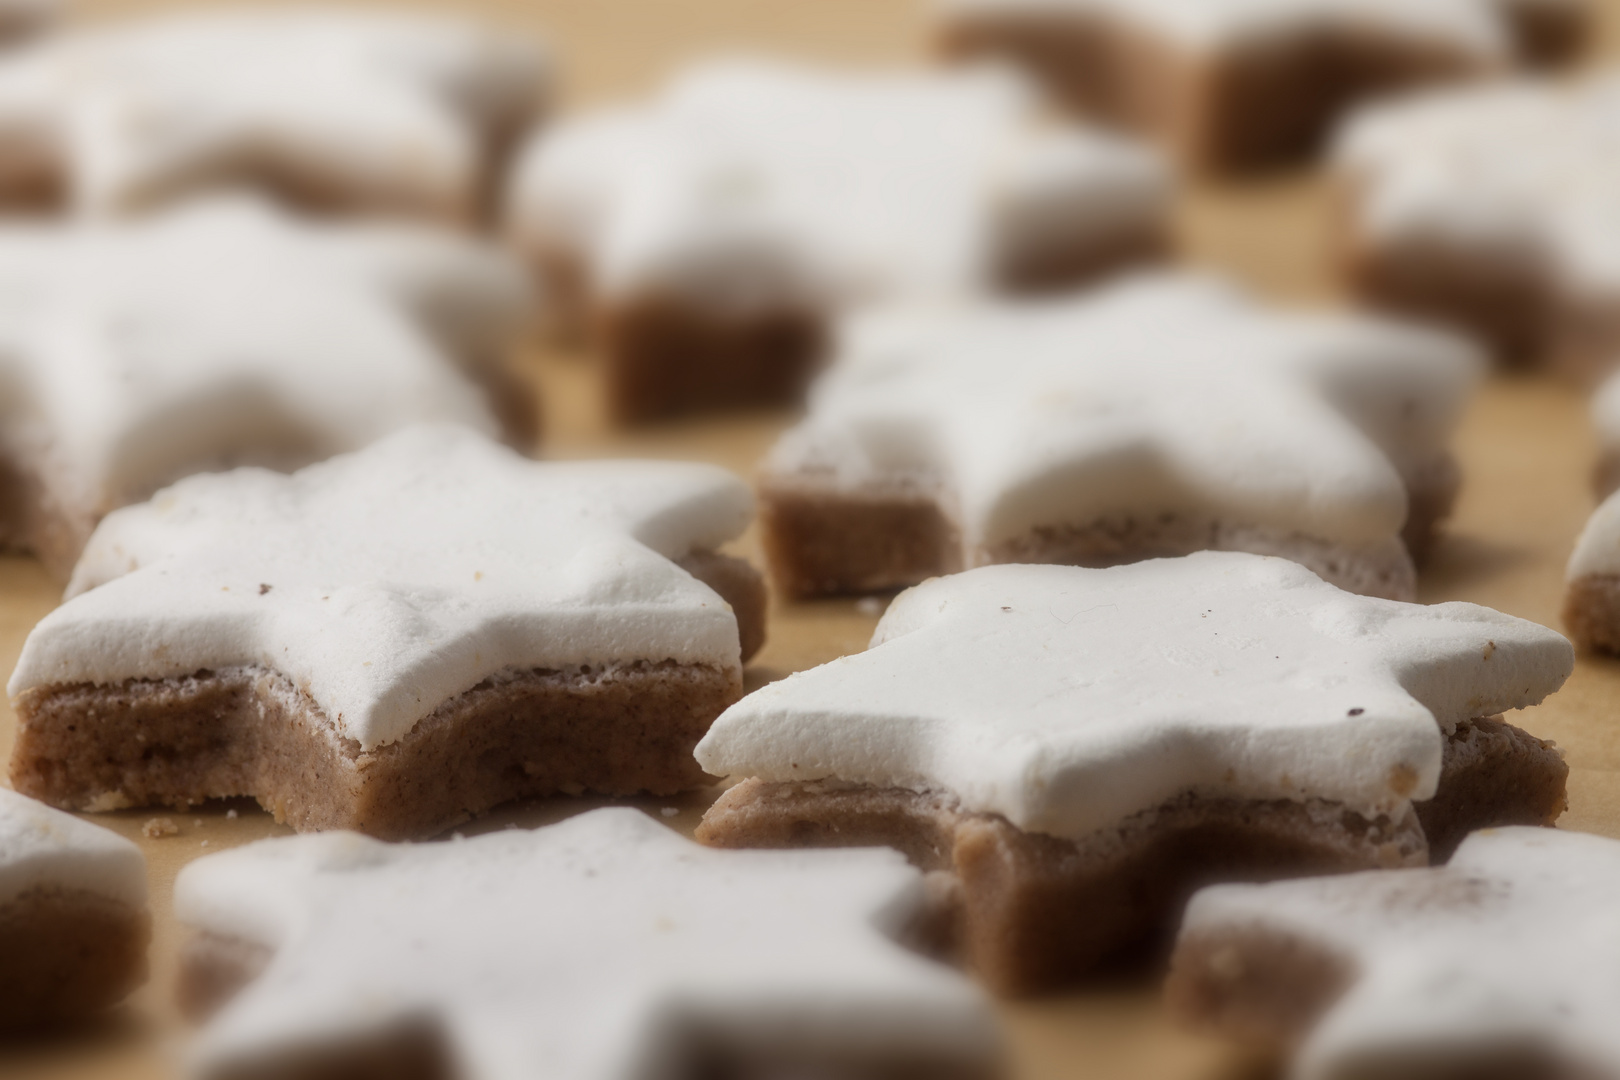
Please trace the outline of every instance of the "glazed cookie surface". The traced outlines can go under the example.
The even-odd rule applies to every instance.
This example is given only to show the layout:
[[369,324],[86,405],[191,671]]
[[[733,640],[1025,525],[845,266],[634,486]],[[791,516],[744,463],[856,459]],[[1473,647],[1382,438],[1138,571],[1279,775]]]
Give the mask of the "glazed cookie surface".
[[502,146],[542,105],[550,65],[538,50],[520,37],[458,19],[412,14],[312,9],[288,5],[232,8],[170,15],[65,34],[0,59],[0,147],[6,151],[0,186],[21,195],[57,194],[76,211],[88,214],[130,213],[206,188],[248,184],[323,210],[387,211],[450,219],[475,214]]
[[1611,1020],[1619,1003],[1610,973],[1620,946],[1611,903],[1620,878],[1620,846],[1610,839],[1559,830],[1511,828],[1470,836],[1447,866],[1252,886],[1216,886],[1196,896],[1188,908],[1169,982],[1170,1003],[1188,1020],[1242,1037],[1298,1047],[1292,1074],[1306,1080],[1342,1080],[1362,1076],[1552,1078],[1620,1073],[1620,1045]]
[[509,372],[506,355],[530,315],[523,273],[504,256],[466,237],[409,225],[311,226],[250,199],[208,200],[130,224],[12,225],[0,229],[0,410],[5,418],[0,447],[6,474],[0,528],[8,544],[34,549],[57,574],[65,577],[101,516],[192,472],[247,463],[294,467],[357,446],[414,421],[453,420],[527,444],[533,440],[533,391]]
[[1228,553],[1204,553],[1104,570],[1025,565],[983,568],[917,585],[890,604],[868,650],[767,685],[724,712],[697,748],[697,760],[712,774],[748,779],[727,791],[706,816],[698,838],[720,846],[777,847],[892,844],[926,868],[952,872],[961,884],[963,942],[970,962],[1001,990],[1024,991],[1070,981],[1162,931],[1192,888],[1211,882],[1428,862],[1481,824],[1549,824],[1563,810],[1566,769],[1556,749],[1493,716],[1541,701],[1574,667],[1570,644],[1551,630],[1471,604],[1414,605],[1349,595],[1286,560]]
[[1461,327],[1486,341],[1505,362],[1553,366],[1587,382],[1611,367],[1620,332],[1620,200],[1615,199],[1614,118],[1620,110],[1620,79],[1604,74],[1570,84],[1521,81],[1438,92],[1369,109],[1345,127],[1334,155],[1344,190],[1347,271],[1353,285],[1374,303]]
[[766,545],[778,587],[790,595],[875,591],[986,563],[1043,562],[1106,565],[1211,548],[1286,555],[1351,590],[1409,600],[1416,583],[1406,544],[1420,555],[1449,509],[1459,478],[1446,444],[1476,380],[1477,359],[1465,343],[1389,321],[1270,309],[1212,279],[1180,274],[1138,277],[1075,299],[873,309],[845,322],[832,365],[812,389],[808,418],[779,439],[760,471]]
[[890,852],[746,853],[706,851],[631,809],[606,809],[535,831],[506,831],[445,843],[389,846],[350,833],[271,840],[192,863],[175,887],[178,916],[198,934],[186,958],[189,979],[210,978],[246,945],[257,948],[257,963],[235,974],[246,986],[202,1029],[191,1055],[198,1076],[224,1076],[244,1061],[269,1069],[292,1062],[359,1065],[410,1055],[415,1075],[489,1080],[732,1075],[987,1078],[996,1074],[998,1039],[987,1003],[964,979],[894,943],[926,909],[921,876]]
[[1593,34],[1594,6],[1586,0],[1030,0],[946,0],[936,5],[942,49],[959,57],[1009,59],[1034,74],[1059,101],[1130,128],[1153,133],[1192,166],[1218,170],[1254,169],[1292,162],[1314,153],[1346,111],[1366,100],[1413,86],[1474,78],[1520,64],[1551,64],[1579,53]]
[[88,823],[15,792],[0,787],[0,957],[0,1032],[78,1019],[115,1004],[146,978],[146,947],[151,932],[146,906],[145,862],[136,845],[110,831]]
[[[790,397],[818,356],[823,320],[850,303],[899,296],[940,296],[1071,283],[1156,254],[1165,246],[1169,180],[1161,163],[1149,152],[1119,138],[1042,120],[1027,88],[1007,73],[839,73],[758,60],[737,60],[692,68],[650,102],[583,115],[542,132],[523,156],[511,193],[510,221],[520,243],[545,270],[564,322],[588,324],[606,352],[611,396],[620,415],[631,419],[703,405],[699,397]],[[690,400],[678,399],[682,384],[701,381]]]
[[57,804],[86,808],[252,795],[300,828],[353,827],[383,835],[420,835],[527,791],[676,791],[703,782],[688,754],[710,719],[741,692],[741,639],[756,644],[763,609],[759,580],[745,564],[713,553],[747,525],[753,506],[743,482],[716,467],[654,462],[533,463],[461,426],[412,427],[359,451],[286,476],[259,469],[195,476],[106,518],[93,537],[68,587],[70,599],[32,631],[9,687],[22,716],[12,781]]

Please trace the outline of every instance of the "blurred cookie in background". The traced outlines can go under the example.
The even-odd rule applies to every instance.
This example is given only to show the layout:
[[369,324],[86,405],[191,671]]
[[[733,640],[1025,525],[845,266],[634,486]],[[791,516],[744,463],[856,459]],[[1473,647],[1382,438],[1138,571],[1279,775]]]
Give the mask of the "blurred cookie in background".
[[19,720],[9,773],[14,786],[61,807],[91,810],[150,805],[191,806],[209,799],[249,796],[297,830],[347,828],[390,839],[429,837],[511,799],[564,794],[675,794],[712,783],[692,759],[692,749],[718,713],[742,695],[743,665],[764,640],[765,586],[748,562],[717,551],[749,526],[754,504],[744,481],[715,466],[659,461],[533,462],[461,424],[414,426],[289,476],[253,468],[191,477],[103,520],[78,564],[65,602],[31,631],[8,688]]
[[1567,767],[1555,746],[1503,721],[1499,713],[1537,703],[1560,687],[1575,664],[1570,644],[1552,630],[1472,604],[1413,605],[1347,594],[1283,558],[1207,552],[1102,570],[1030,565],[987,567],[927,582],[896,597],[865,650],[763,687],[723,713],[696,749],[705,770],[737,780],[707,812],[696,836],[704,843],[750,849],[889,845],[954,881],[960,945],[971,968],[1000,992],[1023,993],[1071,983],[1165,943],[1188,896],[1206,884],[1443,862],[1467,833],[1484,825],[1553,823],[1564,810]]
[[74,30],[0,57],[0,191],[16,200],[61,205],[82,216],[140,212],[206,188],[251,187],[311,210],[399,214],[465,222],[481,215],[510,143],[545,108],[551,67],[545,53],[522,35],[450,16],[289,5],[197,10]]
[[182,997],[194,1014],[213,1012],[188,1051],[188,1075],[200,1077],[376,1076],[472,1080],[757,1077],[984,1080],[1003,1076],[998,1028],[985,998],[962,976],[899,945],[933,916],[922,876],[893,852],[723,852],[703,849],[637,811],[600,809],[539,830],[509,830],[440,844],[389,845],[348,833],[267,840],[189,864],[176,882],[176,916],[194,932],[182,956]]
[[1471,835],[1445,867],[1373,872],[1334,878],[1211,888],[1193,898],[1182,927],[1167,989],[1170,1004],[1188,1023],[1292,1056],[1288,1075],[1316,1080],[1486,1078],[1525,1080],[1613,1076],[1620,1072],[1620,1042],[1612,1019],[1620,1005],[1612,975],[1620,950],[1612,900],[1620,881],[1620,846],[1613,839],[1561,830],[1510,828]]
[[409,224],[310,225],[251,198],[223,198],[192,203],[136,222],[0,226],[0,531],[7,546],[34,551],[57,576],[65,578],[100,517],[191,473],[248,463],[289,469],[353,448],[417,420],[456,420],[528,448],[535,438],[536,395],[507,355],[531,318],[527,276],[503,253],[458,233]]
[[1150,273],[1078,297],[943,307],[897,305],[852,316],[844,325],[833,362],[811,391],[808,417],[781,437],[759,469],[763,540],[776,589],[787,597],[882,591],[986,563],[1059,563],[1104,566],[1213,548],[1283,555],[1350,591],[1401,599],[1415,596],[1415,565],[1448,515],[1462,478],[1447,444],[1478,377],[1479,358],[1465,340],[1383,319],[1271,308],[1210,277]]
[[650,101],[580,115],[541,132],[523,155],[510,191],[509,229],[546,281],[556,324],[591,339],[602,353],[610,411],[625,422],[737,405],[793,402],[824,354],[830,321],[852,305],[882,300],[1035,291],[1083,284],[1163,255],[1169,243],[1170,177],[1152,152],[1117,138],[1042,117],[1026,85],[1009,73],[839,72],[763,60],[736,60],[694,67]]
[[27,41],[54,27],[62,17],[62,9],[67,5],[61,0],[0,0],[0,47],[13,46]]
[[1349,285],[1366,303],[1456,327],[1484,342],[1504,365],[1553,368],[1581,383],[1594,383],[1613,367],[1620,350],[1620,126],[1620,76],[1601,74],[1572,83],[1513,82],[1433,93],[1369,109],[1349,122],[1335,147],[1334,168],[1340,189],[1340,256]]
[[134,842],[12,791],[0,787],[0,976],[0,1036],[10,1036],[84,1019],[113,1006],[147,979],[147,945],[151,935],[144,859]]
[[941,49],[950,57],[1009,59],[1036,76],[1055,98],[1082,112],[1155,137],[1191,168],[1216,172],[1236,172],[1301,162],[1318,151],[1341,116],[1359,103],[1413,87],[1503,73],[1518,67],[1557,64],[1581,52],[1594,32],[1595,13],[1589,0],[940,0],[935,5]]

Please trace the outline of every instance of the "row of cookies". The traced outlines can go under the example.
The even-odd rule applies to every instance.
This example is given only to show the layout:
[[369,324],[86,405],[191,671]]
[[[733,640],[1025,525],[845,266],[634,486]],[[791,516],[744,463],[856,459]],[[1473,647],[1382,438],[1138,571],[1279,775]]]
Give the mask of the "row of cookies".
[[[343,832],[269,841],[197,862],[177,883],[178,914],[194,930],[181,991],[194,1012],[220,1011],[197,1043],[203,1076],[422,1061],[424,1075],[537,1075],[555,1062],[596,1061],[579,1075],[647,1075],[647,1068],[818,1066],[840,1076],[902,1068],[992,1076],[996,1045],[983,1005],[953,976],[881,945],[871,926],[959,960],[996,991],[1025,994],[1069,983],[1171,934],[1190,894],[1209,883],[1363,872],[1331,883],[1214,888],[1193,898],[1172,968],[1171,997],[1189,1018],[1289,1045],[1307,1033],[1312,1075],[1357,1076],[1369,1056],[1451,1069],[1489,1053],[1603,1076],[1620,1066],[1604,1039],[1603,993],[1570,993],[1546,1010],[1547,978],[1601,979],[1601,942],[1566,943],[1602,923],[1613,842],[1530,829],[1463,838],[1481,827],[1552,824],[1564,809],[1566,768],[1557,749],[1501,719],[1557,690],[1574,664],[1570,644],[1548,629],[1465,603],[1427,607],[1347,594],[1285,559],[1216,552],[1108,569],[1000,565],[940,578],[900,594],[865,651],[738,697],[739,617],[657,551],[702,544],[739,492],[691,469],[527,463],[470,432],[412,432],[286,478],[251,470],[195,479],[106,521],[96,535],[141,565],[69,602],[32,634],[12,686],[24,718],[12,773],[19,786],[64,803],[62,781],[122,785],[91,802],[186,802],[249,788],[303,830],[343,824],[396,835],[426,834],[477,803],[539,789],[674,790],[719,774],[742,778],[706,813],[698,839],[716,848],[895,847],[899,856],[709,858],[633,811],[603,811],[542,831],[395,848]],[[12,795],[0,851],[6,929],[33,945],[11,988],[39,1008],[104,1006],[138,977],[144,926],[129,844]],[[604,485],[620,514],[587,514],[555,552],[539,528],[492,530],[475,509],[547,498],[546,525]],[[1392,1025],[1389,1010],[1431,1005],[1435,994],[1463,993],[1467,1008],[1421,1008]],[[683,632],[709,655],[654,663]],[[1503,949],[1481,953],[1479,931],[1508,934]],[[1436,922],[1454,918],[1476,931],[1432,936]],[[693,718],[684,733],[667,732],[671,706]],[[522,611],[481,584],[525,593]],[[71,664],[102,665],[99,685]]]

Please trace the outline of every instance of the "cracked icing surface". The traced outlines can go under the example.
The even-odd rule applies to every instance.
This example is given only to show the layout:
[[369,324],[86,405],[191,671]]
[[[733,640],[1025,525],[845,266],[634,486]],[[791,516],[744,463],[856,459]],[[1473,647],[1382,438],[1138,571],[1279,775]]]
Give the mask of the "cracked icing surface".
[[1054,234],[1131,236],[1157,225],[1166,215],[1169,180],[1159,159],[1141,147],[1098,132],[1040,122],[1030,91],[1009,73],[836,73],[759,60],[738,60],[692,68],[650,103],[587,114],[542,133],[525,153],[511,192],[514,227],[523,236],[579,254],[595,288],[611,296],[658,290],[736,309],[783,302],[837,303],[900,294],[970,292],[990,282],[996,247],[1022,235],[1049,242]]
[[462,216],[475,206],[491,138],[521,123],[539,103],[549,66],[534,46],[518,36],[447,17],[293,8],[289,5],[190,13],[65,34],[0,60],[0,141],[9,161],[0,173],[64,175],[75,208],[88,213],[129,212],[206,185],[283,182],[342,202],[445,216]]
[[240,665],[258,665],[284,673],[323,710],[338,732],[369,749],[399,739],[444,701],[500,671],[644,660],[736,667],[740,666],[737,622],[725,601],[669,560],[717,546],[741,533],[752,515],[752,497],[741,479],[710,465],[626,461],[534,463],[460,426],[410,427],[369,447],[286,476],[255,468],[191,477],[102,521],[75,571],[67,602],[42,620],[28,637],[8,689],[13,697],[34,686],[167,678]]
[[137,846],[112,831],[84,821],[5,788],[0,788],[0,906],[34,888],[82,890],[137,907],[144,905],[146,898],[145,862]]
[[1393,813],[1434,794],[1441,764],[1443,734],[1461,720],[1534,704],[1558,688],[1573,668],[1573,649],[1559,634],[1535,624],[1463,602],[1424,606],[1346,594],[1285,559],[1208,552],[1102,570],[1054,566],[992,566],[933,580],[902,593],[888,608],[867,650],[763,687],[721,714],[695,753],[710,774],[780,781],[824,779],[952,793],[971,811],[1000,813],[1021,828],[1077,839],[1189,791],[1209,797],[1331,799],[1367,815]]
[[439,1024],[463,1073],[481,1079],[646,1077],[706,1037],[765,1053],[794,1047],[862,1056],[910,1051],[948,1062],[986,1064],[994,1059],[997,1039],[987,1003],[960,975],[897,947],[890,938],[922,904],[922,876],[891,851],[737,852],[704,849],[630,809],[603,809],[536,831],[511,830],[445,843],[390,845],[342,832],[270,840],[193,862],[176,882],[176,914],[192,928],[269,947],[276,953],[264,973],[221,1011],[198,1037],[193,1062],[203,1074],[326,1038],[361,1037],[378,1026],[416,1012]]
[[[1370,26],[1381,32],[1419,41],[1432,41],[1490,61],[1509,56],[1513,46],[1503,14],[1516,0],[936,0],[945,16],[1041,13],[1068,13],[1106,16],[1165,35],[1189,48],[1211,49],[1255,38],[1327,28],[1353,30]],[[1517,0],[1524,5],[1568,6],[1563,0]]]
[[1185,915],[1183,934],[1199,936],[1251,931],[1301,938],[1353,963],[1354,983],[1305,1038],[1292,1075],[1309,1080],[1375,1075],[1397,1062],[1463,1056],[1475,1062],[1540,1045],[1593,1076],[1620,1073],[1620,1031],[1614,1024],[1620,1001],[1614,970],[1620,959],[1620,925],[1613,902],[1620,887],[1620,842],[1596,836],[1541,828],[1513,828],[1478,832],[1465,841],[1446,867],[1369,873],[1271,884],[1215,886],[1195,896]]
[[416,420],[453,420],[493,432],[496,426],[478,388],[456,369],[495,361],[528,315],[523,274],[502,255],[459,236],[411,226],[310,227],[250,199],[219,198],[129,224],[15,225],[0,228],[0,413],[9,454],[40,474],[50,500],[92,518],[198,468],[285,449],[306,459],[354,447]]
[[849,487],[901,481],[949,493],[970,566],[981,549],[1037,529],[1113,517],[1149,519],[1161,513],[1200,514],[1361,547],[1395,543],[1406,514],[1406,491],[1397,467],[1418,466],[1440,456],[1478,375],[1475,350],[1455,339],[1380,319],[1271,310],[1208,278],[1161,274],[1136,278],[1074,300],[872,310],[845,323],[833,366],[812,390],[809,418],[779,441],[766,463],[774,475],[824,474]]
[[1620,77],[1609,75],[1569,84],[1521,81],[1434,92],[1362,112],[1341,134],[1335,153],[1337,163],[1356,185],[1356,226],[1378,241],[1408,240],[1463,248],[1496,258],[1516,258],[1544,268],[1558,286],[1580,297],[1613,298],[1620,293],[1620,92]]

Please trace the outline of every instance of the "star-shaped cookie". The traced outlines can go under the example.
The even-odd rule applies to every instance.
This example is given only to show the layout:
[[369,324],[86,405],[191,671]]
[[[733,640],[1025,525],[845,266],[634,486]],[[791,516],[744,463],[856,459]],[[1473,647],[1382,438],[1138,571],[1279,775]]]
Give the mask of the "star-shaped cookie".
[[177,915],[200,934],[188,954],[189,977],[219,979],[209,968],[238,966],[246,946],[258,948],[263,970],[216,1014],[191,1049],[197,1076],[223,1076],[242,1063],[378,1061],[413,1042],[467,1080],[573,1080],[708,1075],[772,1075],[989,1077],[996,1074],[997,1036],[986,1002],[963,978],[894,944],[924,908],[921,877],[890,852],[746,853],[706,851],[632,810],[607,808],[535,832],[510,830],[446,843],[390,846],[346,833],[271,840],[191,863],[176,882]]
[[540,107],[548,72],[543,54],[520,36],[450,17],[272,5],[185,13],[64,34],[0,60],[0,184],[11,189],[59,189],[79,213],[129,213],[207,187],[250,184],[323,209],[399,212],[460,219],[476,210],[499,150]]
[[1339,1080],[1370,1076],[1609,1076],[1620,1073],[1620,1034],[1614,1023],[1620,1000],[1613,972],[1620,957],[1620,923],[1613,905],[1620,878],[1620,844],[1608,838],[1556,830],[1514,828],[1481,832],[1469,838],[1444,868],[1387,872],[1256,886],[1220,886],[1198,894],[1187,909],[1169,985],[1171,1003],[1189,1020],[1298,1049],[1291,1074],[1305,1080]]
[[21,720],[11,771],[14,785],[55,804],[88,809],[252,794],[299,828],[351,827],[383,836],[423,835],[517,795],[557,791],[672,792],[704,782],[689,752],[714,716],[741,694],[741,639],[757,648],[763,606],[760,580],[745,563],[713,553],[747,526],[753,503],[743,482],[717,467],[665,462],[534,463],[462,426],[410,427],[361,451],[286,476],[254,468],[192,477],[103,521],[76,570],[67,601],[31,632],[9,686]]
[[65,578],[99,517],[189,473],[241,463],[295,466],[359,446],[413,421],[450,419],[527,443],[532,437],[533,392],[509,373],[507,352],[529,317],[523,272],[503,255],[465,237],[413,225],[310,226],[249,198],[204,201],[132,223],[0,226],[0,453],[14,484],[0,521],[7,542],[32,548]]
[[988,567],[928,582],[899,595],[880,622],[869,649],[763,687],[724,712],[696,749],[698,763],[715,775],[745,778],[710,809],[698,838],[727,846],[887,843],[962,879],[971,955],[993,983],[1015,990],[1062,981],[1148,933],[1192,887],[1209,881],[1427,861],[1479,824],[1548,822],[1562,812],[1565,767],[1554,749],[1490,716],[1536,703],[1559,687],[1574,666],[1571,646],[1552,630],[1470,604],[1414,605],[1347,594],[1282,558],[1208,552],[1103,570],[1027,565]]
[[144,858],[135,844],[114,833],[0,787],[0,958],[0,1033],[81,1018],[116,1003],[146,978],[146,949],[150,935]]
[[1477,359],[1462,341],[1380,319],[1270,309],[1211,278],[1154,273],[1077,298],[939,307],[904,305],[865,312],[847,321],[833,364],[812,390],[809,417],[780,440],[762,469],[765,540],[778,586],[791,594],[874,591],[989,562],[1051,562],[1102,565],[1211,548],[1284,555],[1355,591],[1410,600],[1415,572],[1401,541],[1425,548],[1456,493],[1457,472],[1446,445],[1476,378]]
[[818,358],[826,320],[850,304],[907,296],[947,296],[1075,282],[1160,253],[1165,243],[1169,182],[1162,163],[1146,150],[1107,134],[1044,120],[1027,88],[1006,73],[838,72],[756,60],[737,60],[694,67],[648,104],[587,114],[541,132],[522,157],[511,191],[512,230],[551,279],[550,298],[574,309],[563,320],[592,325],[607,358],[610,398],[625,419],[799,391],[805,370]]
[[1620,252],[1613,239],[1620,230],[1620,172],[1614,116],[1620,105],[1620,78],[1602,74],[1574,83],[1515,81],[1427,94],[1370,109],[1346,126],[1335,150],[1335,166],[1347,195],[1348,266],[1353,285],[1375,303],[1457,325],[1488,342],[1505,361],[1559,366],[1587,380],[1610,368],[1620,339]]

